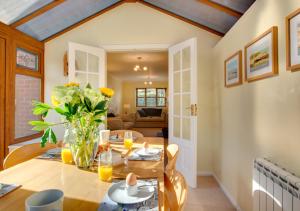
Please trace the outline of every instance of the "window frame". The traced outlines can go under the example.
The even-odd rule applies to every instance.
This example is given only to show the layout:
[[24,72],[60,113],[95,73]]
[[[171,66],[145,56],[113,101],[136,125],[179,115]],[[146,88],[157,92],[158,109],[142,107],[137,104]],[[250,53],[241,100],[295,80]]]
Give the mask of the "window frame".
[[[167,88],[136,88],[136,107],[140,107],[138,108],[145,107],[160,107],[162,108],[167,106]],[[155,89],[155,97],[147,97],[147,89]],[[155,98],[155,106],[147,106],[147,99],[150,98]],[[165,90],[165,97],[158,97],[158,90],[162,90],[160,89]],[[142,106],[138,104],[138,99],[140,98],[144,98],[145,105]],[[159,105],[158,104],[158,99],[164,99],[165,101],[164,105],[163,106]],[[139,97],[138,94],[138,90],[144,90],[144,97]]]
[[[24,44],[26,43],[15,42],[14,47],[14,51],[12,60],[14,69],[15,70],[12,76],[12,82],[13,88],[11,92],[12,96],[15,102],[15,95],[16,85],[15,83],[16,79],[16,75],[22,75],[39,79],[41,80],[41,87],[40,98],[41,102],[44,102],[44,53],[42,49],[34,47],[30,45]],[[17,65],[17,60],[16,55],[19,48],[23,49],[33,54],[36,54],[38,58],[38,70],[31,70],[27,68],[23,67]],[[11,119],[11,125],[13,125],[12,131],[13,137],[12,142],[9,143],[12,144],[16,144],[22,142],[27,141],[41,137],[43,134],[43,132],[37,132],[31,135],[16,138],[15,135],[15,111],[16,107],[14,103],[12,106]]]

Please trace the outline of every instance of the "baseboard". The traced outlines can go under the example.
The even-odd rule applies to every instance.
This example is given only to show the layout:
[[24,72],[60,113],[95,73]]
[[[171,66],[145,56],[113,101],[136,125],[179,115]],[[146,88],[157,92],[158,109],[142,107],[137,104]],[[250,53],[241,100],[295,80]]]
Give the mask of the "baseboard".
[[209,171],[198,171],[197,174],[199,176],[213,176],[213,173]]
[[218,183],[222,190],[226,196],[230,201],[234,207],[235,207],[237,211],[242,211],[242,210],[239,206],[237,202],[234,198],[225,187],[214,173],[212,173],[212,175]]

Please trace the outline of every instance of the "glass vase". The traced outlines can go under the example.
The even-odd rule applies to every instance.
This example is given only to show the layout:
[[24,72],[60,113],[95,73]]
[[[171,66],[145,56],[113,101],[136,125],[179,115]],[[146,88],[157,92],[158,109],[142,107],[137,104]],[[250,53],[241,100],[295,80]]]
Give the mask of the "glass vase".
[[75,124],[68,124],[65,131],[64,142],[69,144],[72,154],[75,165],[80,168],[87,169],[91,166],[92,166],[98,150],[99,136],[99,127],[95,126],[90,126],[82,127],[79,125]]

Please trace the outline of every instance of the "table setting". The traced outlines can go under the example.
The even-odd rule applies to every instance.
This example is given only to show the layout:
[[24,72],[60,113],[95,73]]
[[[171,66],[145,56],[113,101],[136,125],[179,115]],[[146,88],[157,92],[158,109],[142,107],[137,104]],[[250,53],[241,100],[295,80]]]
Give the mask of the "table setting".
[[[61,123],[48,123],[43,120],[30,122],[34,130],[43,132],[40,145],[44,147],[48,142],[56,144],[58,142],[53,129],[56,125],[64,125],[65,133],[61,147],[52,149],[37,157],[18,164],[0,173],[0,184],[16,184],[15,190],[0,198],[0,210],[21,210],[32,211],[59,210],[163,210],[163,177],[164,169],[163,152],[164,140],[160,138],[134,138],[131,131],[125,131],[122,135],[117,137],[117,141],[112,141],[110,130],[100,130],[100,126],[104,124],[108,103],[113,95],[113,91],[103,87],[99,91],[92,89],[89,84],[83,88],[75,83],[71,83],[53,88],[52,106],[41,102],[33,102],[33,115],[46,117],[50,110],[57,112],[61,117]],[[17,196],[21,203],[12,203]]]

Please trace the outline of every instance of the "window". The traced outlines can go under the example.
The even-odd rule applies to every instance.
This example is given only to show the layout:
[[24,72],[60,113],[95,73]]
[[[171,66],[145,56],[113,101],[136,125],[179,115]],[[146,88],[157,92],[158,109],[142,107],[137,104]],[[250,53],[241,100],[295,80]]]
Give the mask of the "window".
[[136,106],[139,107],[165,107],[166,105],[166,88],[137,88],[136,91]]
[[[30,49],[30,51],[24,50],[20,53],[16,55],[16,62],[14,80],[14,120],[14,140],[11,144],[33,139],[41,136],[41,133],[32,130],[32,126],[28,124],[29,121],[42,119],[40,117],[32,115],[32,101],[43,101],[43,70],[41,64],[39,60],[42,54],[39,50]],[[17,52],[20,51],[21,48],[17,48]]]

